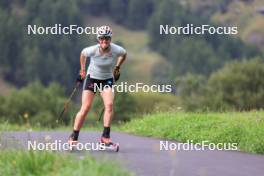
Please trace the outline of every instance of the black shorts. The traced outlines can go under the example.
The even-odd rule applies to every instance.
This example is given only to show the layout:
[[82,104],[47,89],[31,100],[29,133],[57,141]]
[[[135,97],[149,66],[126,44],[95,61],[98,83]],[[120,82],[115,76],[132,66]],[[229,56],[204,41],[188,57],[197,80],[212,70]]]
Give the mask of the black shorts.
[[95,93],[99,90],[100,91],[104,90],[106,88],[112,88],[112,87],[114,84],[114,79],[112,78],[107,79],[103,80],[96,79],[92,78],[91,79],[89,75],[88,75],[84,81],[83,90],[89,90]]

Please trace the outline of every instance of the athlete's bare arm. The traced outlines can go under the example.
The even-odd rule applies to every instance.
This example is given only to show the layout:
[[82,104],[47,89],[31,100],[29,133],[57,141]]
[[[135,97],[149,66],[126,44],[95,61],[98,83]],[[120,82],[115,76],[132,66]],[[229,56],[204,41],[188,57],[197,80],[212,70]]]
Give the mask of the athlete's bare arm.
[[120,67],[122,64],[126,59],[127,54],[125,52],[125,54],[118,57],[117,61],[116,66]]

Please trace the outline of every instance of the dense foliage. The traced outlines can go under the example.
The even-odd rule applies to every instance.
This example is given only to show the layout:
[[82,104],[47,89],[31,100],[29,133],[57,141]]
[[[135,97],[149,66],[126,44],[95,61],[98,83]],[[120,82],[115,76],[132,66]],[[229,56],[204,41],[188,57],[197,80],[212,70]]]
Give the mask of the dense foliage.
[[264,74],[264,62],[258,58],[247,60],[241,62],[235,61],[229,64],[227,64],[216,72],[211,75],[207,81],[204,76],[198,75],[188,74],[188,75],[181,77],[176,80],[178,91],[178,96],[182,98],[182,103],[187,110],[220,110],[239,110],[264,109],[264,84],[263,80]]
[[37,126],[54,127],[60,125],[66,125],[70,124],[75,109],[74,104],[70,105],[70,106],[60,120],[59,115],[63,108],[64,102],[66,101],[65,94],[64,90],[57,84],[53,83],[46,87],[42,86],[39,82],[29,84],[29,85],[17,91],[13,91],[9,96],[1,97],[0,113],[0,117],[1,121],[7,121],[11,123],[17,123],[23,125],[32,125]]
[[[237,36],[225,35],[160,35],[160,25],[185,26],[189,24],[199,25],[206,24],[213,26],[219,26],[205,16],[213,13],[209,10],[202,11],[205,7],[189,7],[180,1],[172,0],[164,1],[148,0],[144,1],[136,0],[99,0],[95,1],[89,0],[71,0],[66,3],[61,0],[45,0],[36,1],[32,0],[14,1],[3,0],[0,4],[0,34],[0,49],[0,69],[1,77],[18,87],[22,87],[34,81],[38,81],[45,86],[52,82],[56,82],[65,87],[67,92],[73,87],[73,83],[79,68],[79,54],[82,48],[93,43],[87,35],[27,35],[27,24],[46,26],[57,24],[65,26],[72,24],[84,26],[86,16],[107,16],[117,23],[133,30],[146,30],[149,36],[149,48],[156,51],[165,57],[165,61],[157,64],[152,71],[152,82],[159,84],[177,83],[176,94],[181,97],[183,106],[190,110],[199,109],[203,105],[208,105],[207,97],[214,95],[214,103],[209,103],[211,108],[217,110],[226,107],[231,107],[237,109],[263,108],[262,103],[263,98],[262,93],[263,88],[261,82],[255,85],[257,88],[247,85],[247,82],[257,82],[253,79],[259,79],[262,75],[262,67],[263,53],[255,47],[244,43]],[[214,2],[210,8],[212,10],[216,8],[225,11],[228,4],[223,2]],[[240,66],[241,61],[259,57],[257,63],[243,62],[244,66]],[[133,104],[133,100],[124,95],[127,104]],[[134,112],[135,108],[131,108],[127,110],[128,114]],[[232,74],[237,69],[233,67],[238,67],[240,74]],[[234,61],[237,64],[226,65]],[[224,70],[216,71],[225,66]],[[121,114],[117,107],[117,114]]]
[[0,33],[5,35],[0,36],[0,45],[1,49],[0,60],[1,63],[0,70],[5,79],[18,86],[23,86],[32,81],[38,80],[46,85],[50,82],[56,81],[70,89],[78,71],[79,59],[78,59],[81,48],[90,41],[85,37],[81,37],[76,35],[32,35],[34,34],[28,35],[27,30],[27,25],[48,26],[52,26],[57,23],[66,26],[71,24],[82,25],[83,21],[77,5],[75,1],[69,1],[66,3],[62,1],[45,0],[41,1],[28,0],[21,4],[15,4],[16,10],[0,6]]

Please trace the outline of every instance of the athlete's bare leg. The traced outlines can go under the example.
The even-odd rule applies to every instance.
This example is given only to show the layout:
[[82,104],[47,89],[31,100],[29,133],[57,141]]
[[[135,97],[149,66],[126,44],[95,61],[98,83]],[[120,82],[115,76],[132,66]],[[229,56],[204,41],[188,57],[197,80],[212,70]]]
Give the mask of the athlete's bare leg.
[[95,95],[92,91],[86,90],[85,89],[82,93],[82,105],[80,110],[79,111],[76,115],[74,125],[74,130],[78,130],[79,131],[83,124],[88,112],[89,112],[91,106]]

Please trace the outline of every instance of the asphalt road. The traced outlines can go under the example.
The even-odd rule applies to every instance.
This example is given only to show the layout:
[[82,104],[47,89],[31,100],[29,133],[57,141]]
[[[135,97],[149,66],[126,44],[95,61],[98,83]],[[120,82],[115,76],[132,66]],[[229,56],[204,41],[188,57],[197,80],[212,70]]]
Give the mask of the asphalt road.
[[[114,152],[98,151],[89,151],[85,150],[69,152],[80,157],[91,157],[91,155],[99,159],[104,159],[109,160],[109,162],[115,161],[133,173],[138,176],[264,176],[264,155],[257,155],[234,151],[212,151],[208,150],[200,151],[186,151],[180,150],[160,151],[160,139],[135,136],[122,133],[118,133],[112,132],[112,139],[120,144],[120,150],[118,153]],[[1,135],[1,147],[21,148],[27,148],[29,139],[31,141],[44,142],[52,142],[61,140],[61,144],[67,141],[69,133],[63,132],[3,132]],[[101,133],[93,132],[82,132],[79,137],[81,143],[94,143],[98,142]],[[176,141],[170,141],[170,143],[176,144]],[[70,151],[61,151],[65,153]]]

